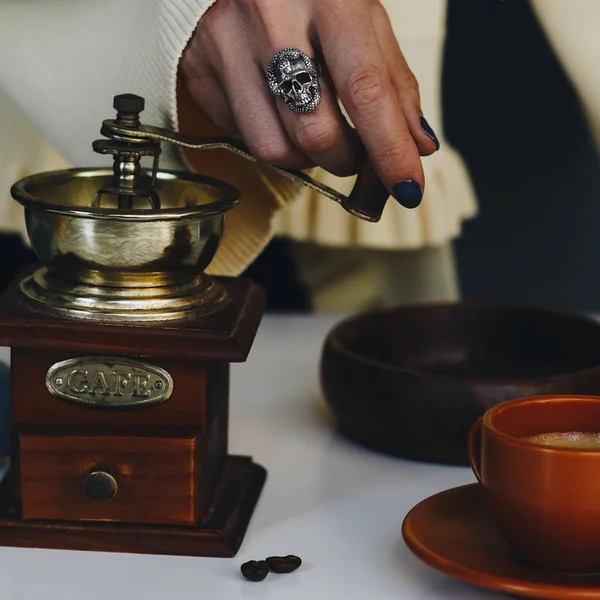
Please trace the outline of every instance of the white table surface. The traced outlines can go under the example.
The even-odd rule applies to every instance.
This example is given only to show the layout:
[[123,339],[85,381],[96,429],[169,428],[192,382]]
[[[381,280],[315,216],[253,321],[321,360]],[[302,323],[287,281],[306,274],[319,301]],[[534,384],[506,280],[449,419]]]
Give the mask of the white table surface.
[[[405,547],[399,531],[405,514],[420,500],[444,489],[475,481],[468,468],[444,467],[400,460],[369,452],[335,434],[319,391],[318,366],[322,342],[336,316],[265,317],[247,363],[232,367],[230,452],[249,455],[268,469],[269,477],[240,551],[235,559],[213,559],[27,549],[0,548],[0,600],[226,600],[238,598],[280,600],[390,600],[486,600],[504,597],[453,580],[420,563]],[[290,553],[300,555],[305,563],[298,572],[286,575],[271,575],[260,584],[244,581],[238,567],[247,560],[264,558],[269,555]],[[0,395],[8,393],[6,378],[0,367]],[[8,349],[0,349],[0,361],[8,362]]]

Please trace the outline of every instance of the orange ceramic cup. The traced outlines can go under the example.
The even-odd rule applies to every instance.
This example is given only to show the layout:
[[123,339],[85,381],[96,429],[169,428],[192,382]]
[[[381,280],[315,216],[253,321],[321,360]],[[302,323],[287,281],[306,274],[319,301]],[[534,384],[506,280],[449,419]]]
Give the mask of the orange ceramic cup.
[[534,566],[557,572],[576,574],[600,573],[600,450],[585,450],[544,445],[523,441],[522,438],[542,433],[575,431],[600,432],[600,396],[542,396],[521,399],[502,403],[489,410],[473,425],[469,440],[469,455],[473,471],[484,489],[488,505],[501,535],[521,559]]

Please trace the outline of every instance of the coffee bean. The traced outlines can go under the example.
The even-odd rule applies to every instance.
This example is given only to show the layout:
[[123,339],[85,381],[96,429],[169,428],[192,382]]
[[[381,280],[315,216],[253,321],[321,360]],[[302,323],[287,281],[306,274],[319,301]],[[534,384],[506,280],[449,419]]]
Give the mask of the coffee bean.
[[271,571],[275,573],[290,573],[298,569],[302,565],[302,560],[298,556],[292,555],[285,556],[274,556],[266,558],[266,562]]
[[242,564],[240,569],[242,574],[246,579],[250,581],[257,582],[261,581],[265,579],[269,573],[269,567],[266,561],[256,561],[252,560]]

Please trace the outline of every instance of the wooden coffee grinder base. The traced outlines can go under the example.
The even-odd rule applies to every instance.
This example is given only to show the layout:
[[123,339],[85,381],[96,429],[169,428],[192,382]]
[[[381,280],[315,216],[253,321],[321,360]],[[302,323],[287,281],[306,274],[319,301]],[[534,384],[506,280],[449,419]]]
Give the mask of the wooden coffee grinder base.
[[135,553],[229,558],[235,556],[241,544],[266,477],[266,471],[247,457],[229,456],[224,469],[222,480],[214,499],[209,518],[201,525],[194,527],[177,527],[123,524],[87,523],[68,521],[45,521],[27,520],[16,517],[17,510],[7,484],[0,491],[0,545],[4,546]]
[[267,474],[249,458],[227,455],[229,363],[246,360],[262,315],[265,300],[259,287],[243,279],[224,279],[219,282],[227,288],[227,300],[216,312],[184,321],[144,324],[121,324],[43,315],[21,302],[18,278],[0,299],[0,345],[11,346],[11,468],[0,489],[0,545],[26,547],[223,557],[233,557],[241,544]]

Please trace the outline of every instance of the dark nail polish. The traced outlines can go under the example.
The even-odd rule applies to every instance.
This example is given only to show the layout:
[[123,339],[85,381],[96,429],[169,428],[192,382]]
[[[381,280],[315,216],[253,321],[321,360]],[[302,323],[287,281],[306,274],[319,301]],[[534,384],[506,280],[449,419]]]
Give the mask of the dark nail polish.
[[409,179],[393,184],[392,191],[393,195],[396,200],[405,207],[411,209],[418,207],[420,205],[422,198],[422,192],[420,186],[416,181]]
[[426,134],[429,137],[435,142],[437,151],[440,147],[440,143],[435,133],[424,117],[420,115],[420,123],[423,130]]

